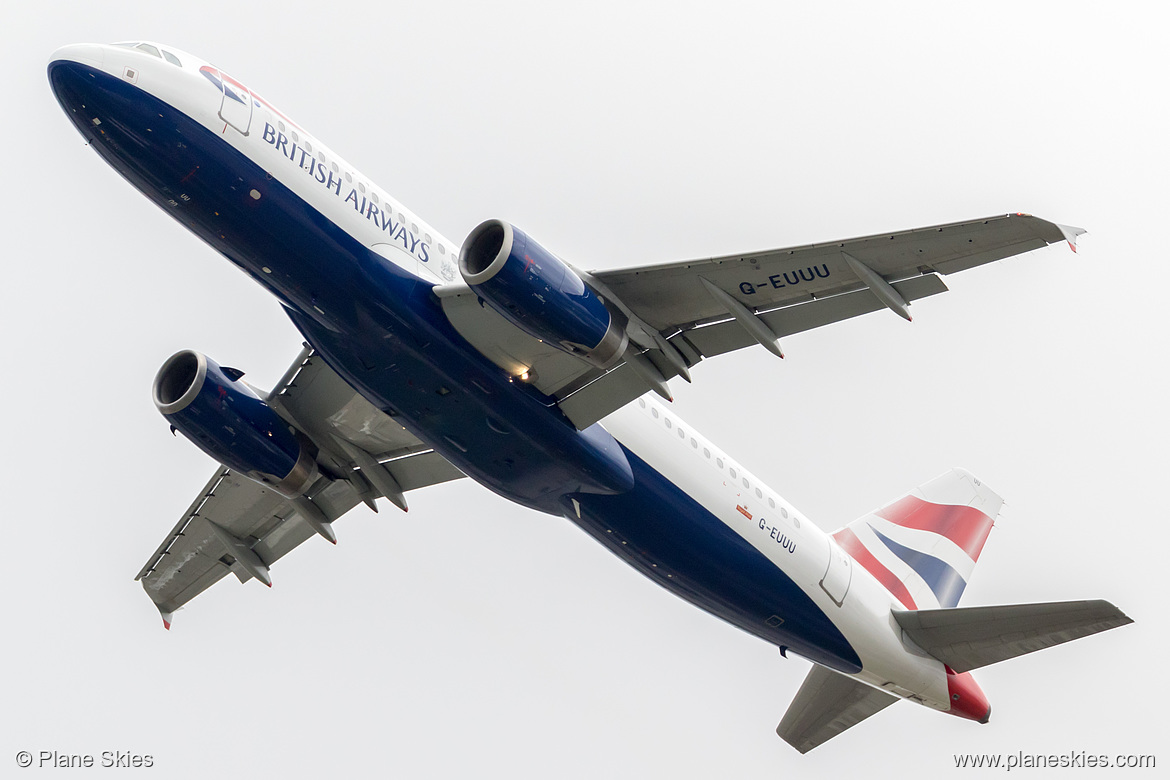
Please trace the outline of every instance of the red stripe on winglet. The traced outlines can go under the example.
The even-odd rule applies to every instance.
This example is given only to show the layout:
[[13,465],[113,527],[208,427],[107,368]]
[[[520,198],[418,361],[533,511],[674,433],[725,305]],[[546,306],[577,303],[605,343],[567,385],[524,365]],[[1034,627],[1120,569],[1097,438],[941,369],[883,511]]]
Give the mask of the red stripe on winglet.
[[879,516],[899,526],[937,533],[949,539],[966,552],[976,562],[993,526],[993,520],[977,508],[966,506],[937,504],[925,501],[913,495],[909,495],[874,513]]
[[916,610],[917,606],[902,581],[872,555],[857,536],[846,527],[834,533],[833,537],[842,548],[858,563],[869,572],[895,597],[908,609]]

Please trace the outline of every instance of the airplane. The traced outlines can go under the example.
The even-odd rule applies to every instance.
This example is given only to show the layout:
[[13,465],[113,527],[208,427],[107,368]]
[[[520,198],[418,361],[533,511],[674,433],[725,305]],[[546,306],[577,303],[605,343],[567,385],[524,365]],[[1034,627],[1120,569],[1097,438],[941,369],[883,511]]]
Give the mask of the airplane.
[[379,497],[406,511],[409,491],[465,477],[526,508],[566,518],[659,586],[753,636],[813,664],[776,732],[803,754],[901,699],[984,724],[992,708],[970,672],[980,667],[1133,622],[1106,600],[963,607],[959,603],[1002,504],[1002,499],[972,474],[955,468],[828,534],[671,410],[670,379],[689,380],[702,360],[757,344],[782,358],[781,338],[886,308],[910,321],[910,303],[948,290],[940,277],[1064,241],[1074,250],[1082,230],[1017,213],[846,240],[588,273],[560,258],[510,222],[489,219],[456,246],[252,89],[205,60],[161,43],[135,42],[68,45],[51,55],[47,78],[62,109],[90,147],[135,188],[275,296],[304,339],[304,348],[270,392],[246,384],[242,372],[189,349],[167,359],[153,382],[154,403],[171,426],[218,462],[215,473],[136,576],[170,629],[173,613],[227,574],[271,586],[272,564],[312,536],[336,543],[335,520],[361,502],[376,512]]

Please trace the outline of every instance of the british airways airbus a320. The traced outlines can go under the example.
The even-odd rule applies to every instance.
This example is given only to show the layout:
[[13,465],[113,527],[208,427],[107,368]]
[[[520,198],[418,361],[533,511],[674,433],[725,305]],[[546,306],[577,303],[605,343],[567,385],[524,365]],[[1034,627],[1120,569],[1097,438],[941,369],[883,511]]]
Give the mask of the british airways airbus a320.
[[1019,213],[856,239],[620,270],[581,272],[511,224],[496,219],[477,226],[461,245],[454,245],[253,90],[203,60],[165,45],[134,43],[65,46],[53,55],[47,73],[58,102],[89,145],[127,181],[276,297],[307,342],[283,378],[267,394],[241,381],[242,372],[187,349],[168,358],[155,379],[153,399],[169,423],[222,465],[137,575],[169,629],[172,613],[229,573],[271,585],[270,566],[314,535],[335,542],[333,521],[356,505],[384,497],[405,510],[409,490],[466,476],[522,506],[565,517],[655,583],[756,637],[815,663],[776,732],[803,753],[900,699],[983,723],[991,707],[970,673],[975,668],[1132,622],[1111,603],[1094,601],[961,608],[957,606],[1000,508],[1001,498],[967,471],[952,470],[829,535],[658,400],[703,359],[756,344],[781,357],[780,338],[885,308],[909,320],[909,302],[947,290],[940,276],[1075,238],[1081,231]]

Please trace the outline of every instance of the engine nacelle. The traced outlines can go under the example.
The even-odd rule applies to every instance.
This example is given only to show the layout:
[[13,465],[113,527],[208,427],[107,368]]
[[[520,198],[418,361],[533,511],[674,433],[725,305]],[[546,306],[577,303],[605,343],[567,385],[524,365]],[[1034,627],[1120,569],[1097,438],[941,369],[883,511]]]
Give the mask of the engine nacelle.
[[461,275],[466,283],[497,312],[529,334],[602,368],[609,367],[619,361],[629,340],[623,323],[617,319],[604,302],[573,270],[518,229],[503,221],[490,220],[476,227],[464,242],[459,263]]
[[317,464],[291,426],[238,378],[243,374],[235,369],[225,369],[201,353],[186,350],[175,354],[164,363],[154,381],[153,396],[156,406],[173,427],[218,462],[290,498],[302,495],[318,476]]

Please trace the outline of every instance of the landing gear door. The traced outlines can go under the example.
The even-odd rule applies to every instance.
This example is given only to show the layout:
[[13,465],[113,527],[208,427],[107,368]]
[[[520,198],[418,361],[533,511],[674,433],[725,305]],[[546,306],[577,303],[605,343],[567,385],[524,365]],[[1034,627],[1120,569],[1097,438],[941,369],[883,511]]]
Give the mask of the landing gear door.
[[821,587],[838,607],[842,605],[849,588],[852,572],[852,565],[850,557],[835,543],[829,540],[829,560],[827,569],[820,583]]
[[246,87],[220,71],[216,72],[222,88],[221,104],[219,111],[219,115],[222,120],[245,136],[249,134],[250,125],[252,117],[254,102],[250,92]]

